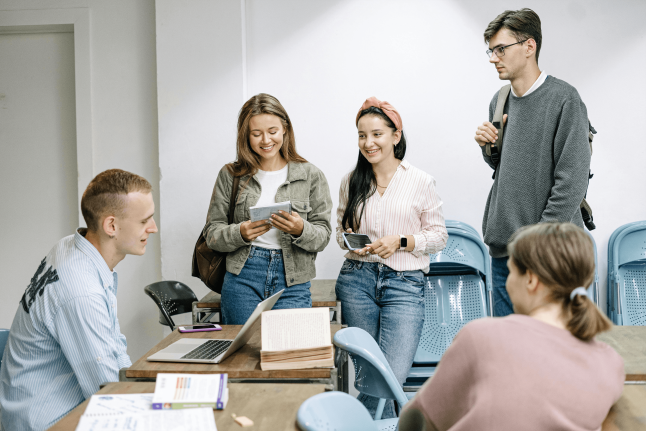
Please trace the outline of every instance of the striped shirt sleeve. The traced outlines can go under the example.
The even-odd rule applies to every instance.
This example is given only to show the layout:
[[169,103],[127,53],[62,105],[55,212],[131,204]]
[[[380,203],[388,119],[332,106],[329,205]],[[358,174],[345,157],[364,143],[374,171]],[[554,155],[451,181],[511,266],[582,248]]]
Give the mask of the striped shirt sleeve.
[[442,208],[442,203],[437,194],[435,184],[435,179],[431,179],[428,185],[428,192],[422,195],[423,202],[421,213],[421,231],[413,235],[415,239],[415,247],[411,253],[416,257],[421,257],[425,254],[432,254],[441,251],[446,245],[448,238]]

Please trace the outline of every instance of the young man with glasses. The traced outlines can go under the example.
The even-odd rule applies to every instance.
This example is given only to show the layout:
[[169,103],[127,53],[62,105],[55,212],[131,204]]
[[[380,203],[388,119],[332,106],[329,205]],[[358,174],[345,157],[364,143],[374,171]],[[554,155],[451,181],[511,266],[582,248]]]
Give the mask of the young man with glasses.
[[494,180],[485,209],[482,228],[485,242],[489,247],[492,258],[492,268],[494,296],[494,315],[503,316],[513,313],[513,308],[505,287],[508,274],[507,264],[508,256],[506,248],[509,238],[519,228],[541,222],[572,222],[583,228],[583,221],[579,207],[587,189],[591,153],[588,140],[589,126],[586,108],[575,88],[539,69],[538,60],[542,42],[540,17],[533,11],[527,8],[516,11],[505,11],[490,23],[484,33],[485,42],[489,45],[487,53],[501,80],[510,80],[511,90],[503,111],[503,149],[498,162],[487,154],[486,145],[497,141],[498,133],[492,122],[498,99],[496,92],[489,106],[489,119],[476,129],[475,139],[481,148],[484,159],[495,172]]

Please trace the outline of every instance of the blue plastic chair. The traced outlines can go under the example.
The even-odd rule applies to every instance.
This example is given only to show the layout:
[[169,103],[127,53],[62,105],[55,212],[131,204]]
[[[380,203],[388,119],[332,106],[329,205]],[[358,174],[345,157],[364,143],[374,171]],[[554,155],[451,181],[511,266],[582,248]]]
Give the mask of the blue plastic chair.
[[[333,341],[337,347],[349,353],[354,365],[355,373],[355,388],[363,393],[380,399],[375,416],[375,420],[381,419],[386,400],[396,400],[401,408],[405,405],[408,400],[380,348],[370,334],[359,328],[351,327],[339,330],[335,335]],[[386,419],[388,421],[396,423],[398,419]]]
[[297,413],[297,424],[302,431],[378,431],[395,430],[397,426],[397,420],[392,420],[374,421],[365,407],[355,398],[343,392],[334,392],[320,393],[303,402]]
[[404,385],[407,395],[412,397],[417,389],[433,374],[440,359],[461,328],[470,321],[491,315],[493,309],[491,271],[488,250],[473,228],[463,223],[450,220],[446,222],[449,237],[445,249],[438,253],[432,255],[424,292],[425,310],[425,319],[419,344],[411,370]]
[[470,225],[466,223],[460,221],[454,220],[445,220],[445,226],[448,228],[452,228],[461,229],[472,233],[479,238],[479,233]]
[[607,314],[612,321],[615,322],[615,313],[616,295],[612,295],[614,290],[610,287],[614,285],[614,280],[612,272],[613,263],[612,265],[612,251],[614,242],[618,234],[626,228],[634,224],[635,223],[629,223],[621,226],[614,231],[609,239],[608,244],[608,250],[607,257],[608,261],[607,272],[607,287],[606,291],[607,299]]
[[2,366],[2,360],[5,347],[8,339],[9,333],[9,329],[0,329],[0,370]]
[[618,298],[618,292],[616,289],[616,285],[613,270],[613,251],[615,240],[620,233],[627,228],[636,226],[644,222],[632,222],[623,225],[616,229],[612,234],[608,242],[608,251],[607,256],[608,260],[607,281],[607,287],[606,291],[607,295],[607,313],[611,320],[615,323],[617,318],[616,314]]
[[613,233],[609,242],[608,263],[608,287],[609,313],[614,323],[618,325],[626,325],[631,326],[646,325],[646,221],[639,221],[622,226]]
[[598,266],[597,249],[596,242],[590,232],[586,230],[593,243],[594,251],[595,273],[593,282],[592,283],[587,290],[588,290],[588,295],[594,302],[599,307],[599,281]]

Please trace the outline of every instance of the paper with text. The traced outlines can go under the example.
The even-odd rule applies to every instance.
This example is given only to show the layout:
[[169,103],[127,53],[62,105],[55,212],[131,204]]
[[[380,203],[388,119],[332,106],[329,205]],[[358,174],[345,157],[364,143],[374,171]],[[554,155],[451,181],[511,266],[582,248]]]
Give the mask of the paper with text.
[[152,410],[152,405],[153,393],[147,393],[145,394],[120,394],[98,395],[92,395],[89,403],[83,415],[123,415]]
[[176,410],[149,411],[141,413],[118,416],[89,416],[83,415],[75,431],[105,431],[109,430],[130,431],[217,431],[213,414],[213,410],[209,408],[197,408],[199,409]]

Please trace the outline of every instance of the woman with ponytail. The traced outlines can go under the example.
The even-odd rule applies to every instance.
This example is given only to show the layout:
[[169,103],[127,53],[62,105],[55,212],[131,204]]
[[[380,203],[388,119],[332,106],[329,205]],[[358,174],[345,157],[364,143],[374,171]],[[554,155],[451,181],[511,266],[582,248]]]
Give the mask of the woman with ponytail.
[[476,320],[464,326],[444,355],[433,378],[427,382],[403,411],[399,424],[399,430],[494,430],[509,429],[538,430],[598,430],[611,407],[621,396],[625,377],[622,359],[611,347],[594,339],[597,333],[611,329],[612,324],[588,297],[586,288],[594,278],[594,252],[592,240],[582,229],[571,223],[544,223],[520,229],[512,238],[508,247],[510,272],[506,286],[516,314],[500,318]]
[[[372,242],[363,249],[347,253],[336,284],[336,295],[343,305],[343,319],[349,326],[362,328],[375,338],[399,382],[403,384],[410,369],[420,338],[424,317],[423,291],[424,287],[424,274],[430,263],[429,253],[436,253],[445,247],[448,236],[441,207],[442,203],[436,191],[433,177],[405,161],[406,144],[401,117],[392,105],[372,97],[365,101],[356,118],[359,152],[357,165],[341,182],[337,222],[337,241],[342,248],[347,250],[342,233],[356,233],[368,235]],[[374,416],[379,399],[361,393],[358,398]],[[383,411],[382,418],[395,417],[394,402],[388,401]]]

